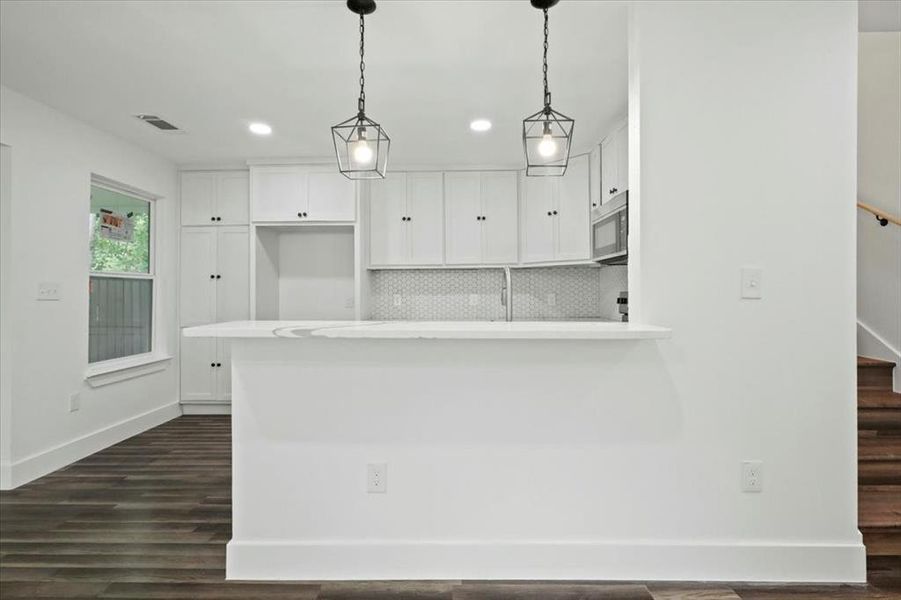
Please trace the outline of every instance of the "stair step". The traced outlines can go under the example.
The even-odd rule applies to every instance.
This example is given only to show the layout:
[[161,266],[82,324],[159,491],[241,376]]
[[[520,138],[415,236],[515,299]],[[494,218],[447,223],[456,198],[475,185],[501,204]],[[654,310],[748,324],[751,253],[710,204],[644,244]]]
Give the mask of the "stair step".
[[862,486],[865,485],[901,485],[901,460],[897,461],[880,461],[860,460],[858,464],[858,484]]
[[865,431],[869,435],[881,432],[901,435],[901,408],[859,408],[858,413],[858,427],[862,435]]
[[858,392],[858,408],[890,408],[901,409],[901,395],[890,390],[875,389],[864,387],[859,387]]
[[878,485],[876,486],[860,486],[858,503],[859,523],[859,528],[891,528],[896,529],[898,534],[901,534],[901,497],[901,485]]
[[901,556],[901,529],[897,528],[865,527],[861,526],[860,530],[863,536],[863,542],[866,547],[867,556]]
[[859,436],[858,443],[858,459],[861,461],[897,461],[901,462],[901,437],[895,436]]
[[891,391],[892,387],[892,374],[895,364],[891,362],[873,358],[865,357],[858,357],[857,365],[858,377],[858,384],[859,388],[863,387]]

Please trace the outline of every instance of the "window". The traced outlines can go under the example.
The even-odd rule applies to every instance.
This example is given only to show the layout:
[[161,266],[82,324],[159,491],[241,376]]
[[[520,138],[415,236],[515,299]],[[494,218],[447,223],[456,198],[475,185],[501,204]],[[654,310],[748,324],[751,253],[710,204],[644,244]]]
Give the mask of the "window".
[[91,187],[89,313],[89,364],[149,353],[153,350],[154,247],[153,201],[137,194],[93,181]]

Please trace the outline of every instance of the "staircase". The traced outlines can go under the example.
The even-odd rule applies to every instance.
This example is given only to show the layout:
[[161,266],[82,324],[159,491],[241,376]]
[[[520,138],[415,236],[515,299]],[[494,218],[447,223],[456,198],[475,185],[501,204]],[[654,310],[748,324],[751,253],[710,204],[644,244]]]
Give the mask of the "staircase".
[[864,539],[871,573],[881,565],[898,564],[901,560],[901,394],[892,392],[892,374],[895,363],[858,356],[858,461],[859,527]]

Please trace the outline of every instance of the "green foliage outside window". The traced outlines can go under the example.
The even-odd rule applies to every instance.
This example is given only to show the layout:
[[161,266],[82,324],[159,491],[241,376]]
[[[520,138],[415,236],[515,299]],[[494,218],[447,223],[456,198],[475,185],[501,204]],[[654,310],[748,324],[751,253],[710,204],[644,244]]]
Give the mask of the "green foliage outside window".
[[[91,192],[91,234],[90,238],[91,272],[150,273],[150,232],[151,226],[150,204],[145,200],[127,195],[123,193],[92,185]],[[103,210],[126,216],[131,215],[133,226],[133,238],[129,240],[116,240],[101,236],[100,215]]]

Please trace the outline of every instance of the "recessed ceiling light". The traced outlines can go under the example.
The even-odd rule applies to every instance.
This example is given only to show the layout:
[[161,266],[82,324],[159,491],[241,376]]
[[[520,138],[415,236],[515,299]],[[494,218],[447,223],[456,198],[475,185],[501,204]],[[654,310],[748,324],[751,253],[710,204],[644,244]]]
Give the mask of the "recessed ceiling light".
[[248,128],[250,132],[259,135],[268,135],[272,133],[272,128],[268,124],[259,122],[255,122],[250,124]]
[[492,124],[489,120],[485,119],[475,119],[470,124],[470,130],[477,132],[484,132],[490,130],[492,126]]

